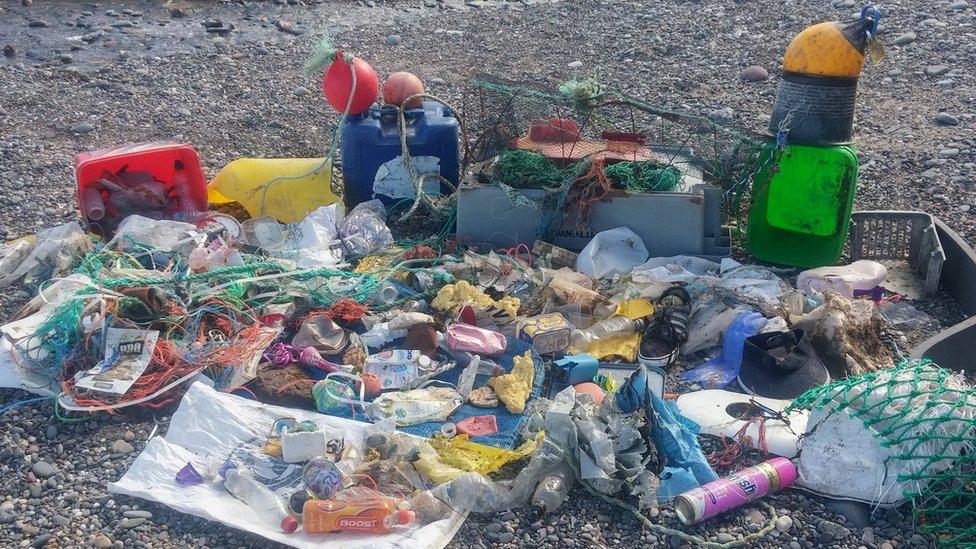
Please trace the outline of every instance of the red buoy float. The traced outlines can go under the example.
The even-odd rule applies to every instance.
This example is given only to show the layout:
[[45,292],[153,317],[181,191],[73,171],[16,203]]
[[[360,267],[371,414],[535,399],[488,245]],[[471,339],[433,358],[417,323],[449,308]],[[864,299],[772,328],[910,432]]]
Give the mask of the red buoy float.
[[[347,63],[342,50],[337,50],[331,64],[324,74],[322,87],[325,98],[333,108],[340,112],[345,112],[351,93],[352,97],[348,115],[357,115],[366,112],[375,101],[379,93],[379,77],[373,67],[359,57],[354,57],[351,63]],[[352,70],[356,70],[356,85],[353,91]]]

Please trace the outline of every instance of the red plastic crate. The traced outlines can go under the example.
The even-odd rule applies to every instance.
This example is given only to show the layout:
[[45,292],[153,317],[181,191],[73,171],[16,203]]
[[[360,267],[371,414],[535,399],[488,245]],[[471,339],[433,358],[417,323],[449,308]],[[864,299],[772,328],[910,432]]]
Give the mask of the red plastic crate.
[[196,151],[188,145],[174,142],[154,142],[150,143],[132,144],[80,153],[74,157],[74,166],[78,205],[85,223],[89,222],[82,207],[82,196],[86,188],[100,179],[106,170],[115,174],[126,167],[130,171],[145,171],[151,173],[155,179],[165,184],[169,190],[176,172],[175,166],[178,160],[183,164],[193,199],[200,204],[207,204],[206,180]]

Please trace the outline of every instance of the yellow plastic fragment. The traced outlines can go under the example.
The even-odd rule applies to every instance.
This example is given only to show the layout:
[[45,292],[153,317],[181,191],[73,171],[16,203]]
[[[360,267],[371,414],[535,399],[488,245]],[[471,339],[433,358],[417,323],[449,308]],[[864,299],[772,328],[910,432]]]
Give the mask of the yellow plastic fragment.
[[508,296],[496,301],[468,282],[462,280],[454,284],[447,284],[440,289],[437,295],[431,303],[431,307],[437,310],[455,312],[463,306],[469,304],[477,308],[486,308],[495,307],[503,311],[511,318],[516,318],[520,304],[520,299]]
[[514,367],[510,373],[497,376],[490,379],[487,384],[496,392],[500,401],[505,404],[506,408],[510,413],[519,414],[524,413],[526,402],[531,392],[534,380],[535,370],[534,362],[530,352],[526,351],[524,355],[514,357]]
[[623,361],[629,363],[634,363],[636,362],[640,339],[640,333],[628,334],[630,335],[618,336],[594,341],[586,348],[586,353],[595,357],[599,360],[614,358],[619,358]]
[[633,320],[648,317],[654,314],[655,308],[647,299],[638,298],[624,301],[618,304],[614,316],[625,316]]

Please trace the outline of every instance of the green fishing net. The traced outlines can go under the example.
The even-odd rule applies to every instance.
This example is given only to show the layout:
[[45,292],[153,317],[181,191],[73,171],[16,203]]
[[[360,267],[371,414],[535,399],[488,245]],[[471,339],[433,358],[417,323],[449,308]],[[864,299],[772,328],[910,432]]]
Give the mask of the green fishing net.
[[876,437],[881,448],[890,453],[885,463],[887,471],[897,471],[897,486],[902,487],[904,497],[915,502],[915,517],[920,531],[933,535],[941,547],[976,547],[976,389],[967,383],[963,375],[940,368],[929,361],[904,361],[895,368],[846,379],[808,391],[792,402],[792,409],[824,409],[843,413],[860,422]]
[[567,178],[568,172],[559,168],[551,159],[540,153],[516,149],[507,151],[500,155],[495,166],[494,180],[500,183],[513,188],[554,188],[560,186]]
[[683,175],[677,168],[652,162],[629,162],[625,161],[607,165],[605,169],[606,175],[617,184],[632,192],[666,192],[675,189],[681,181]]

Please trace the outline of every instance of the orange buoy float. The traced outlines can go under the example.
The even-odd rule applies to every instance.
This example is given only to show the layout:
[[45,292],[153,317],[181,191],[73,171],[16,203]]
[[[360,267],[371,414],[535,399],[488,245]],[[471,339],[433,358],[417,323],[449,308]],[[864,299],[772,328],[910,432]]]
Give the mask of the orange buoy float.
[[388,77],[383,86],[383,99],[384,103],[408,109],[420,108],[422,105],[422,98],[418,97],[412,99],[405,106],[404,101],[413,96],[424,93],[424,87],[420,79],[414,74],[407,72],[396,72]]

